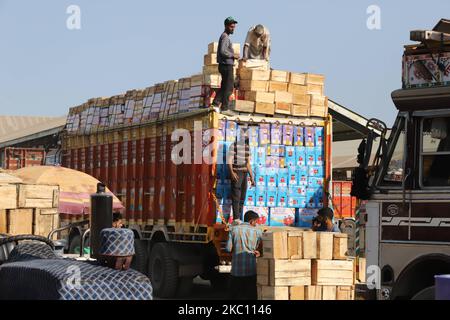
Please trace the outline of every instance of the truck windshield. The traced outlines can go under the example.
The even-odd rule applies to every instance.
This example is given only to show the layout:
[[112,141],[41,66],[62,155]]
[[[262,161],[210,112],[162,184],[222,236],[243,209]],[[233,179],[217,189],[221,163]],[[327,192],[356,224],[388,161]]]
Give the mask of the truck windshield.
[[405,118],[401,117],[398,122],[397,130],[392,131],[393,137],[392,142],[395,146],[390,159],[384,179],[385,184],[390,184],[388,185],[397,184],[401,184],[403,179],[403,166],[404,162],[405,140],[406,133],[405,130]]
[[443,187],[450,186],[450,137],[448,132],[450,121],[450,117],[436,117],[432,118],[425,118],[422,122],[422,141],[421,154],[422,176],[422,185],[432,187],[437,186]]

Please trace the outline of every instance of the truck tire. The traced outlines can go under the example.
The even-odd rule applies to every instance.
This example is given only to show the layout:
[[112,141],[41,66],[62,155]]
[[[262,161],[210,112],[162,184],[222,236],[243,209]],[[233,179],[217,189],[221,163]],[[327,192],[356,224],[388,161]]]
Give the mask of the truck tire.
[[177,294],[178,280],[178,267],[176,262],[171,257],[169,253],[170,248],[167,243],[157,243],[153,245],[150,255],[148,267],[148,275],[151,281],[154,291],[155,296],[162,298],[172,298]]
[[144,274],[146,274],[148,271],[147,265],[148,261],[147,249],[146,242],[140,239],[135,239],[134,244],[135,251],[135,255],[133,257],[131,264],[131,268]]
[[430,286],[420,291],[414,295],[411,299],[412,300],[435,300],[435,286]]

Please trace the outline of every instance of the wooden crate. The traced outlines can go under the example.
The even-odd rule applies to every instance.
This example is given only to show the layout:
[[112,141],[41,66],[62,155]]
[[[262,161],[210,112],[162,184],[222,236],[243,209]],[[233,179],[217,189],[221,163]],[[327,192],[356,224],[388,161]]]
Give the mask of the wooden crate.
[[305,82],[306,84],[310,84],[324,86],[325,78],[325,76],[323,75],[318,74],[306,73],[305,76]]
[[246,80],[241,79],[239,82],[239,86],[240,90],[247,91],[267,91],[268,87],[268,82],[266,81]]
[[55,208],[58,206],[59,196],[59,186],[38,185],[18,184],[18,208]]
[[297,73],[291,72],[289,82],[294,84],[305,85],[306,83],[306,74],[302,73]]
[[267,259],[288,259],[287,236],[287,232],[281,231],[275,231],[273,232],[267,232],[263,233],[262,237],[263,249],[263,257]]
[[293,97],[292,93],[279,91],[275,91],[275,102],[280,102],[290,104],[294,103],[293,102]]
[[5,209],[0,209],[0,233],[6,234],[7,232],[8,234],[7,216],[7,210]]
[[275,113],[282,114],[290,115],[291,114],[292,104],[290,103],[280,102],[276,102],[275,105]]
[[241,112],[252,113],[255,111],[255,103],[254,101],[240,100],[236,100],[232,105],[230,108],[232,110]]
[[6,215],[7,219],[7,233],[14,235],[21,235],[25,234],[28,235],[33,233],[33,209],[14,209],[12,210],[8,210]]
[[204,55],[204,65],[217,65],[217,55],[216,53],[212,53],[210,54]]
[[322,300],[336,300],[337,291],[337,287],[335,286],[323,286],[322,289]]
[[0,210],[7,209],[16,209],[17,207],[17,185],[15,184],[3,184],[5,185],[0,185]]
[[33,228],[33,234],[42,236],[47,237],[51,231],[59,226],[59,217],[58,212],[56,208],[51,208],[47,209],[34,209]]
[[254,91],[248,91],[246,92],[245,93],[245,100],[258,102],[269,103],[274,104],[275,94],[270,92]]
[[355,300],[355,287],[353,286],[338,286],[336,289],[336,300]]
[[303,232],[298,232],[294,231],[292,232],[288,232],[288,258],[291,259],[302,259],[303,257],[303,242],[302,238]]
[[278,92],[276,91],[283,92],[287,92],[288,90],[288,83],[284,82],[273,81],[269,81],[268,86],[268,91],[271,92]]
[[258,300],[289,300],[289,287],[286,286],[284,287],[260,286],[257,286]]
[[218,65],[206,65],[204,66],[203,67],[203,74],[207,75],[212,74],[219,74]]
[[307,94],[311,94],[321,96],[325,95],[324,94],[324,89],[323,85],[315,84],[307,84]]
[[269,259],[269,282],[271,286],[296,286],[311,285],[311,260],[281,260]]
[[208,45],[208,54],[217,53],[218,47],[218,42],[213,42]]
[[292,93],[293,94],[302,95],[306,95],[307,93],[307,86],[303,85],[296,84],[290,83],[288,85],[288,92]]
[[312,286],[305,286],[305,292],[304,294],[305,300],[322,300],[322,287],[320,286],[310,285]]
[[256,102],[255,105],[255,113],[257,113],[269,115],[274,115],[275,111],[275,105],[274,103],[270,103]]
[[288,82],[289,80],[289,72],[285,71],[277,70],[273,70],[271,71],[270,80],[273,81],[284,82]]
[[348,235],[344,233],[337,233],[333,234],[333,259],[336,260],[347,260],[348,242]]
[[302,236],[303,254],[303,259],[316,259],[317,255],[317,232],[308,231],[307,232],[303,232]]
[[247,69],[240,69],[239,71],[240,79],[243,80],[263,81],[269,81],[270,77],[270,71],[263,70]]
[[354,266],[353,261],[349,260],[345,261],[341,260],[312,260],[312,268],[311,279],[313,285],[323,285],[346,286],[350,286],[354,284]]
[[293,104],[291,110],[291,114],[295,116],[300,116],[307,117],[309,116],[310,108],[309,106],[299,105]]
[[270,259],[261,258],[257,258],[257,284],[260,285],[265,286],[269,286],[270,282],[269,275]]
[[334,234],[329,232],[318,232],[317,235],[317,259],[330,260],[334,259],[333,258],[333,246]]

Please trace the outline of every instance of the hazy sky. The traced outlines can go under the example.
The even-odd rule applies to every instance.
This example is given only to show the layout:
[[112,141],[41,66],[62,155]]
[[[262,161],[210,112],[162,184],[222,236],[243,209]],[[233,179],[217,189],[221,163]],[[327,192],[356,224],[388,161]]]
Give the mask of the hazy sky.
[[[402,45],[409,43],[409,33],[411,29],[432,28],[439,19],[450,13],[450,0],[406,1],[327,0],[301,1],[288,0],[256,1],[196,1],[168,0],[164,1],[112,0],[42,0],[38,1],[0,0],[0,115],[64,115],[71,106],[80,104],[89,98],[118,94],[130,89],[147,87],[155,83],[200,73],[208,42],[217,41],[223,27],[223,19],[232,14],[239,22],[233,42],[242,42],[250,25],[264,23],[272,33],[272,68],[292,71],[322,73],[326,75],[326,94],[332,99],[368,117],[378,117],[391,124],[396,112],[390,98],[390,93],[401,86],[401,67]],[[78,5],[81,10],[81,30],[68,30],[66,8],[71,5]],[[368,30],[366,23],[369,15],[365,12],[371,4],[381,8],[381,30]]]

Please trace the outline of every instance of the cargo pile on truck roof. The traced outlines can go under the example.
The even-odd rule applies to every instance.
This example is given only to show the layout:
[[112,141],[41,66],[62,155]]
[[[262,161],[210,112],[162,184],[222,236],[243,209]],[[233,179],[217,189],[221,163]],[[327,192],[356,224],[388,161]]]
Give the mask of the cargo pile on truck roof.
[[[71,108],[68,116],[66,129],[69,134],[87,134],[102,130],[169,119],[181,114],[193,112],[209,107],[221,83],[221,79],[215,57],[217,53],[217,43],[211,43],[208,47],[208,52],[204,58],[203,73],[180,79],[167,81],[144,89],[127,91],[126,93],[106,98],[93,98],[79,106]],[[266,116],[285,116],[290,115],[302,117],[319,117],[323,118],[327,116],[327,99],[324,95],[324,76],[310,73],[300,73],[277,70],[269,70],[268,63],[257,63],[250,61],[246,63],[242,61],[234,66],[239,79],[239,87],[232,96],[235,111],[251,114],[258,114]],[[240,45],[234,45],[235,51],[240,51]]]

